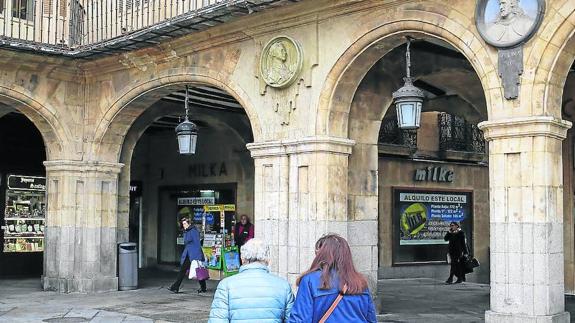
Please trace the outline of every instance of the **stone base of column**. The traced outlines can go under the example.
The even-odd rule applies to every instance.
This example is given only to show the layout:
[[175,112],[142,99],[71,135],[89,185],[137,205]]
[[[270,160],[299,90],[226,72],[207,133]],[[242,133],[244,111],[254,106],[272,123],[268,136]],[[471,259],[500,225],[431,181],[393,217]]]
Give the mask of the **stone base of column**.
[[532,316],[528,315],[520,314],[498,313],[493,311],[486,311],[485,316],[485,322],[488,323],[570,323],[570,314],[567,312],[563,312],[558,314],[550,315]]
[[42,276],[42,282],[43,290],[48,291],[56,291],[62,293],[72,293],[74,292],[85,293],[116,291],[118,290],[118,277],[104,277],[87,279],[79,278],[55,278]]

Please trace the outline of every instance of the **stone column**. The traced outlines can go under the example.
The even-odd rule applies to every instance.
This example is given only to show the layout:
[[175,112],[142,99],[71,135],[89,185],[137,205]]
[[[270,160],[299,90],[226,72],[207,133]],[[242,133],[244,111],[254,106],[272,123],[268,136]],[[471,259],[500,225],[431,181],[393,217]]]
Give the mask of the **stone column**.
[[565,312],[564,299],[563,226],[562,142],[571,123],[550,117],[542,116],[483,122],[479,125],[489,143],[490,202],[491,310],[486,312],[486,322],[538,322],[569,322],[569,313]]
[[42,280],[44,290],[52,290],[62,292],[96,292],[117,290],[118,284],[116,271],[117,257],[117,187],[118,177],[122,164],[57,160],[45,162],[47,178],[47,207],[44,261],[44,273]]
[[269,241],[272,247],[272,271],[287,279],[293,284],[298,276],[309,267],[314,255],[314,245],[317,239],[327,232],[334,232],[348,238],[347,196],[348,158],[354,141],[346,139],[327,137],[310,137],[297,140],[254,143],[248,145],[255,162],[255,236]]

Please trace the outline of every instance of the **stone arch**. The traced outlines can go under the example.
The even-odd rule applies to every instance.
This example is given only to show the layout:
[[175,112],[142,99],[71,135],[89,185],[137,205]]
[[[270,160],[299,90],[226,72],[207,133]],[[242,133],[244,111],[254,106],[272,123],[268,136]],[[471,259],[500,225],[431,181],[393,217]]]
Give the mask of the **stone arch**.
[[[469,30],[472,19],[462,22],[448,17],[462,17],[448,13],[437,13],[442,6],[431,1],[422,6],[405,10],[396,10],[397,16],[391,18],[391,22],[373,27],[365,32],[345,50],[328,74],[319,99],[316,132],[331,137],[349,138],[355,142],[348,160],[348,176],[346,192],[348,203],[347,217],[348,221],[348,236],[353,250],[372,250],[372,257],[379,258],[379,179],[378,150],[377,141],[382,119],[392,102],[391,93],[398,88],[391,81],[379,79],[374,80],[375,87],[363,86],[362,81],[367,77],[372,77],[368,73],[378,61],[392,50],[405,43],[405,36],[410,36],[416,39],[434,41],[439,40],[448,44],[464,56],[471,65],[479,80],[485,98],[488,118],[493,118],[492,106],[501,106],[503,102],[503,95],[493,53],[476,34]],[[377,280],[379,261],[370,264],[368,276],[372,286]],[[378,109],[369,109],[369,105],[378,105]],[[355,238],[360,231],[362,238]],[[383,90],[388,96],[381,95]]]
[[[134,150],[139,140],[145,131],[154,121],[163,116],[170,114],[178,114],[182,112],[181,105],[172,104],[170,105],[161,105],[153,104],[140,115],[131,126],[126,134],[120,153],[119,162],[124,165],[120,172],[118,182],[118,241],[129,241],[128,223],[130,198],[129,189],[131,177],[131,169]],[[224,122],[219,123],[227,128],[239,138],[245,139],[237,130],[231,127]],[[209,117],[203,116],[203,119],[208,119],[210,124],[219,122],[213,116]]]
[[[522,86],[526,89],[521,91],[522,99],[531,104],[530,111],[532,115],[550,115],[560,119],[561,117],[563,90],[570,68],[575,60],[575,8],[567,1],[557,8],[552,8],[563,14],[548,15],[550,20],[540,29],[541,38],[534,44],[530,55],[526,60],[536,68],[532,78],[523,81]],[[533,96],[543,97],[543,101]]]
[[[361,81],[376,62],[394,48],[405,42],[405,36],[411,36],[418,39],[434,38],[439,39],[451,45],[466,57],[473,67],[481,81],[485,94],[486,103],[489,119],[492,113],[490,107],[503,104],[503,96],[499,78],[496,73],[496,62],[493,62],[488,49],[478,37],[469,31],[467,26],[444,17],[446,21],[443,25],[437,25],[435,13],[431,12],[418,11],[417,19],[399,19],[393,22],[380,26],[369,31],[352,44],[341,56],[329,73],[319,99],[318,116],[316,132],[337,137],[348,137],[351,102]],[[452,27],[447,30],[446,26]]]
[[181,89],[184,84],[210,85],[225,91],[235,98],[242,106],[248,115],[255,140],[261,136],[261,128],[256,110],[246,92],[238,85],[230,80],[230,76],[195,66],[186,70],[178,69],[171,69],[164,72],[158,77],[134,86],[127,87],[106,112],[100,122],[96,127],[94,144],[91,151],[93,159],[101,159],[115,162],[119,160],[125,135],[135,120],[150,106],[155,102],[170,93]]
[[[532,78],[528,79],[527,85],[532,90],[520,95],[525,95],[531,105],[530,110],[532,114],[537,115],[552,116],[557,119],[563,119],[572,122],[575,117],[575,105],[570,94],[564,90],[573,84],[573,74],[569,75],[571,68],[575,62],[575,8],[570,2],[564,2],[558,6],[551,8],[562,14],[549,15],[549,22],[540,28],[541,39],[534,45],[533,54],[528,58],[528,62],[532,62],[535,68]],[[562,144],[561,156],[563,165],[561,178],[563,186],[563,227],[565,228],[563,237],[564,267],[564,291],[572,294],[575,290],[575,249],[573,245],[573,227],[574,223],[572,217],[574,199],[573,198],[573,183],[575,174],[573,170],[573,158],[574,128],[567,130],[567,135]],[[531,99],[531,95],[538,95]]]
[[72,155],[62,149],[69,141],[70,135],[60,121],[55,108],[46,103],[42,103],[33,98],[33,96],[24,89],[18,86],[13,86],[10,88],[4,86],[0,86],[0,103],[19,111],[32,121],[39,131],[43,139],[46,151],[46,160],[63,159],[71,159]]

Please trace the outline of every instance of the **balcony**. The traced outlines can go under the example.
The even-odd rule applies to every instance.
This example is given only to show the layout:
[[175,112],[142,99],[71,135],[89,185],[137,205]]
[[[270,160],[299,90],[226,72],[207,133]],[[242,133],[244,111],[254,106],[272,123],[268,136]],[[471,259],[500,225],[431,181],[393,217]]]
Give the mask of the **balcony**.
[[398,128],[396,118],[388,117],[382,121],[378,141],[378,150],[381,155],[406,157],[410,158],[470,162],[486,162],[486,146],[482,131],[474,124],[469,122],[462,117],[442,112],[430,112],[422,114],[422,128],[415,130],[403,130]]
[[298,0],[115,0],[0,0],[0,47],[22,50],[38,51],[51,54],[85,58],[112,54],[155,45],[167,40],[198,31],[247,15],[267,9],[299,1]]
[[485,157],[485,141],[482,131],[474,124],[468,122],[462,117],[446,113],[440,113],[438,116],[439,138],[439,147],[440,157],[444,159],[454,160],[477,161],[475,162],[483,161]]
[[404,156],[412,156],[417,150],[417,130],[403,130],[398,127],[396,118],[387,118],[382,121],[382,123],[379,134],[378,143],[378,150],[380,154]]

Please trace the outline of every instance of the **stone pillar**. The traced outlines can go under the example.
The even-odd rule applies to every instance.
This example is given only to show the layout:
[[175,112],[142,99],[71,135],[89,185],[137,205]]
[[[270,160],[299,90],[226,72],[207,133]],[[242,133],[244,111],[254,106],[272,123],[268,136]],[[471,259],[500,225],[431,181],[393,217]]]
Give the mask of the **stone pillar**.
[[122,164],[57,160],[45,162],[47,178],[47,207],[44,261],[44,274],[42,278],[43,289],[61,292],[96,292],[117,290],[118,284],[116,271],[117,257],[117,187],[118,177]]
[[[310,266],[314,255],[314,245],[317,239],[327,232],[335,232],[348,239],[349,226],[347,213],[348,159],[353,144],[352,140],[329,137],[309,137],[298,140],[266,142],[247,144],[255,163],[255,236],[270,242],[272,249],[272,271],[294,283],[297,277]],[[359,251],[352,249],[354,253]]]
[[479,125],[489,143],[490,202],[491,310],[486,312],[486,322],[538,322],[569,322],[569,313],[565,312],[564,299],[563,228],[562,142],[571,123],[550,117],[542,116],[483,122]]

